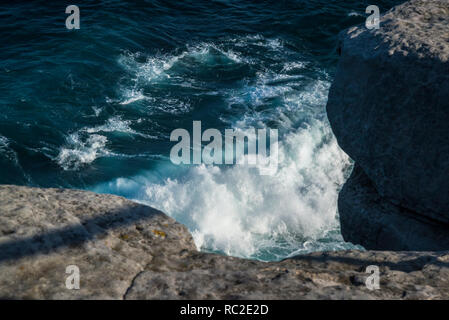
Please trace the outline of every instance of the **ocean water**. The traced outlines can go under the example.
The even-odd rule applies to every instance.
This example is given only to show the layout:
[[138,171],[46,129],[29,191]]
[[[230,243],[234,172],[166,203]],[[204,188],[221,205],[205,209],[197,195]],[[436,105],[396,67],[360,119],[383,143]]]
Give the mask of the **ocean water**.
[[[152,206],[163,211],[186,225],[192,233],[198,249],[236,256],[264,260],[277,260],[296,254],[314,251],[348,249],[356,246],[344,242],[340,234],[336,204],[338,192],[351,170],[351,161],[338,146],[327,121],[325,110],[327,95],[337,63],[336,42],[338,31],[365,21],[367,1],[263,1],[111,1],[78,1],[82,24],[79,30],[66,30],[65,4],[41,1],[0,4],[1,51],[0,60],[0,183],[47,187],[77,188],[120,195]],[[171,131],[177,128],[192,130],[192,120],[201,120],[203,128],[274,128],[279,130],[279,169],[274,176],[262,176],[253,168],[239,166],[173,165],[168,157],[174,143],[169,140]],[[403,1],[376,1],[382,12]]]

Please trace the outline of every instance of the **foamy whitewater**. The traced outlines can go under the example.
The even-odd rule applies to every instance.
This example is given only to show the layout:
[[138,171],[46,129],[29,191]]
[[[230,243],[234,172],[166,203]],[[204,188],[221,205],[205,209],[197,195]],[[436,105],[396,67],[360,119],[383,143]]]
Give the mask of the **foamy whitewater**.
[[[158,170],[167,172],[168,177],[155,177],[151,171],[142,173],[131,178],[122,177],[96,187],[94,191],[120,194],[159,209],[186,225],[191,230],[197,247],[201,250],[220,252],[228,255],[269,260],[275,260],[299,253],[320,250],[332,250],[348,248],[339,235],[336,202],[339,188],[343,183],[350,164],[348,157],[340,150],[327,122],[324,109],[330,83],[326,74],[318,70],[316,79],[306,79],[298,74],[307,65],[307,61],[285,62],[278,74],[268,69],[256,72],[254,82],[244,81],[238,89],[222,89],[206,94],[224,96],[228,110],[236,106],[243,109],[238,116],[223,114],[221,119],[226,127],[243,129],[253,126],[260,128],[276,127],[282,132],[279,144],[279,168],[274,176],[262,176],[256,168],[237,165],[230,167],[209,165],[189,166],[178,168],[166,163]],[[139,64],[135,55],[123,55],[118,60],[130,73],[133,79],[132,88],[122,88],[123,99],[120,103],[132,103],[140,100],[153,101],[153,97],[144,95],[145,86],[152,83],[161,83],[183,87],[201,87],[199,80],[185,75],[184,67],[205,68],[219,60],[222,65],[239,68],[260,62],[240,53],[238,49],[249,43],[280,55],[286,50],[280,40],[256,36],[229,40],[232,49],[226,50],[214,44],[198,44],[175,56],[151,57]],[[181,113],[189,108],[188,102],[163,99],[156,107],[163,108],[166,102],[170,113]],[[274,109],[258,111],[270,99],[278,100]],[[110,124],[101,131],[121,130],[119,126]],[[95,147],[92,143],[91,152],[96,153]],[[87,132],[97,132],[102,130],[96,129]]]

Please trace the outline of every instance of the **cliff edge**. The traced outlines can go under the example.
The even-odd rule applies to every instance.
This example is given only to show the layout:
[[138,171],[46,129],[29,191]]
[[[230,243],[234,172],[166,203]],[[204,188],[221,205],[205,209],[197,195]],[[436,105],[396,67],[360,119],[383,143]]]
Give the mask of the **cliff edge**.
[[[403,252],[349,251],[316,253],[299,256],[279,262],[263,262],[198,252],[187,229],[161,212],[117,196],[97,194],[85,191],[58,189],[45,189],[0,185],[0,298],[5,299],[376,299],[449,299],[449,252]],[[367,277],[366,268],[370,265],[377,265],[380,271],[380,290],[370,290],[365,284]],[[69,289],[66,285],[73,271],[66,272],[68,266],[77,266],[80,278],[79,289]]]

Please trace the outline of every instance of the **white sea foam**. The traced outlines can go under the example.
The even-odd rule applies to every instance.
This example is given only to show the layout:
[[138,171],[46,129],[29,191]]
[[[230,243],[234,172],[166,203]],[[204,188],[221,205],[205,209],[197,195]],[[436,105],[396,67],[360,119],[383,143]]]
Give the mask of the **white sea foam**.
[[[142,133],[131,128],[132,121],[128,120],[124,120],[119,116],[115,116],[108,119],[104,124],[93,127],[84,127],[74,133],[70,134],[66,137],[66,143],[61,147],[58,155],[55,159],[58,164],[65,170],[77,170],[82,166],[91,163],[99,157],[110,156],[127,156],[114,153],[105,148],[108,138],[102,134],[116,132],[142,137],[146,139],[158,139],[159,137]],[[140,122],[140,119],[135,122]]]
[[[160,209],[186,225],[192,232],[196,244],[199,249],[219,251],[229,255],[265,259],[279,259],[302,252],[346,248],[339,232],[336,206],[338,190],[344,180],[345,171],[350,165],[350,160],[338,146],[326,118],[324,108],[330,83],[324,73],[315,80],[303,78],[294,74],[308,66],[307,60],[280,64],[279,71],[265,70],[258,73],[255,80],[248,81],[238,89],[220,89],[219,95],[223,96],[230,110],[238,110],[239,118],[233,118],[223,115],[221,119],[231,127],[243,129],[249,126],[260,127],[275,123],[283,131],[279,145],[279,165],[277,173],[272,176],[261,176],[257,169],[243,166],[197,166],[160,168],[156,171],[166,173],[164,180],[149,172],[130,178],[122,178],[94,187],[96,191],[120,194]],[[169,76],[171,68],[181,59],[188,55],[207,63],[209,50],[219,48],[220,52],[236,63],[260,63],[238,51],[248,44],[263,47],[280,55],[286,50],[282,41],[274,39],[266,39],[261,36],[250,36],[228,40],[236,50],[225,50],[216,45],[205,45],[194,47],[176,56],[149,59],[146,63],[135,66],[137,78],[144,77],[149,81],[159,81]],[[184,81],[196,81],[191,79],[180,79]],[[269,104],[275,98],[277,103]]]
[[218,55],[220,63],[238,64],[239,63],[251,63],[244,57],[230,49],[226,49],[221,46],[209,43],[201,43],[187,46],[186,50],[176,55],[164,54],[157,54],[142,60],[141,54],[137,53],[125,53],[121,55],[118,61],[128,72],[130,76],[131,86],[128,84],[120,89],[120,96],[122,97],[118,102],[110,99],[106,102],[117,102],[122,105],[127,105],[139,101],[147,101],[146,107],[146,111],[150,113],[158,113],[162,112],[172,114],[182,114],[191,111],[191,107],[188,100],[182,100],[168,96],[163,98],[159,95],[153,96],[148,92],[143,92],[145,87],[160,84],[168,84],[183,88],[198,88],[203,84],[194,77],[183,74],[183,68],[187,66],[193,70],[201,69],[201,67],[213,65],[216,61]]
[[141,54],[124,53],[126,54],[121,55],[118,62],[127,70],[132,74],[136,83],[141,82],[161,82],[165,81],[173,76],[170,72],[172,68],[185,59],[189,59],[194,62],[205,65],[213,61],[212,59],[215,53],[217,53],[235,63],[249,63],[249,61],[242,56],[230,49],[225,49],[221,46],[209,43],[200,43],[202,44],[189,45],[186,50],[177,55],[163,54],[158,54],[149,58],[148,56],[144,62],[137,61]]
[[120,102],[120,104],[125,105],[127,105],[137,101],[145,100],[150,99],[144,95],[141,90],[126,90],[124,93],[125,100]]
[[157,139],[157,136],[149,135],[138,132],[130,127],[133,121],[128,120],[124,120],[119,116],[115,116],[108,119],[105,124],[90,128],[84,128],[80,130],[90,133],[107,132],[118,132],[130,134],[139,136],[150,139]]
[[277,38],[266,38],[261,35],[258,34],[254,35],[250,35],[239,37],[229,39],[228,41],[234,43],[235,46],[240,47],[246,47],[249,45],[257,46],[267,48],[275,51],[279,50],[283,48],[284,44],[282,40]]
[[358,16],[363,17],[363,15],[357,12],[353,12],[355,11],[348,13],[348,16]]
[[8,138],[4,137],[5,136],[0,135],[0,148],[5,148],[9,145],[9,141]]
[[0,155],[4,156],[7,159],[17,165],[19,165],[18,163],[18,159],[17,154],[10,146],[10,142],[8,138],[1,135],[0,136]]
[[95,117],[98,117],[101,113],[104,110],[100,107],[93,106],[91,107],[94,112]]
[[83,139],[78,131],[77,133],[70,134],[66,139],[66,145],[61,148],[56,160],[61,167],[66,170],[76,170],[81,166],[92,162],[100,156],[106,155],[110,152],[106,149],[107,138],[104,136],[96,134],[90,135]]
[[11,140],[4,136],[0,135],[0,158],[6,159],[7,161],[12,163],[17,169],[19,169],[23,176],[29,184],[34,184],[34,183],[31,177],[23,168],[19,161],[19,157],[16,151],[11,146]]
[[[244,166],[236,166],[229,168],[202,165],[189,168],[181,179],[167,179],[161,183],[155,183],[142,177],[134,179],[121,178],[100,187],[97,191],[108,191],[124,193],[130,197],[153,206],[167,213],[186,225],[193,233],[197,248],[221,251],[229,255],[247,257],[259,257],[261,252],[267,252],[281,245],[284,256],[299,249],[301,243],[317,241],[330,231],[337,228],[336,210],[337,188],[344,181],[343,168],[349,164],[347,156],[340,150],[328,126],[317,121],[307,128],[301,128],[287,135],[281,143],[279,150],[279,170],[274,176],[260,176],[258,171]],[[282,244],[276,244],[282,238]],[[311,249],[305,245],[304,250]]]
[[291,62],[288,62],[284,63],[283,67],[281,72],[288,72],[294,70],[299,70],[303,69],[307,66],[307,62],[299,61],[295,61]]

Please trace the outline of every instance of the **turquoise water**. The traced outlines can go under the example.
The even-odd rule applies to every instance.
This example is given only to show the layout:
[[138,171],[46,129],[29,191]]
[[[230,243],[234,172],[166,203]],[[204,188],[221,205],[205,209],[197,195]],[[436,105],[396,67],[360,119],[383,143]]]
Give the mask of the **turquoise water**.
[[[30,3],[0,4],[0,24],[2,39],[0,54],[0,183],[48,187],[78,188],[120,195],[154,206],[187,225],[201,250],[265,260],[278,260],[298,253],[322,250],[337,250],[354,247],[341,239],[336,208],[337,193],[350,169],[350,160],[339,148],[327,122],[325,111],[327,95],[338,57],[335,48],[338,31],[364,21],[367,1],[266,1],[258,4],[248,1],[190,1],[174,2],[80,1],[81,29],[68,31],[65,27],[65,5],[37,1]],[[255,169],[239,166],[176,166],[170,162],[170,132],[177,128],[192,129],[192,120],[201,120],[203,128],[216,128],[222,131],[229,128],[275,128],[279,130],[279,169],[274,176],[261,176]],[[400,1],[377,1],[382,12]]]

